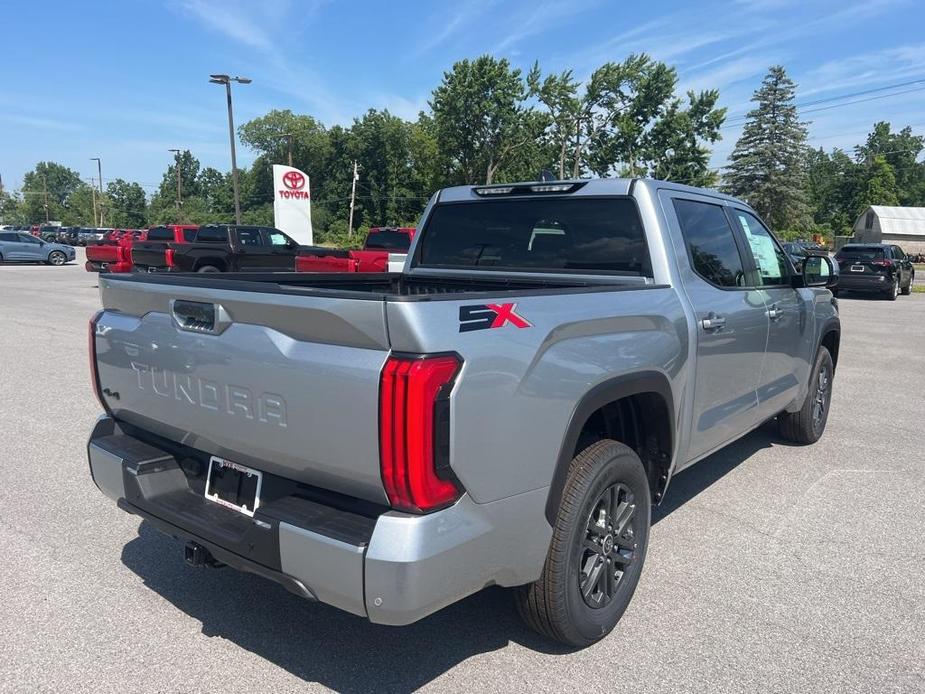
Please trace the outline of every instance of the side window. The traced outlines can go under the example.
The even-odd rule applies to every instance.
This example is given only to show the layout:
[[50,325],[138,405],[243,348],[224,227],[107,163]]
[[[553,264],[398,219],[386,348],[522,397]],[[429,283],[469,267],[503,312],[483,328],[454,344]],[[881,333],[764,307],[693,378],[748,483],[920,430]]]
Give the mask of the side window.
[[784,285],[789,284],[789,277],[788,262],[786,256],[770,233],[758,219],[750,213],[739,209],[734,209],[733,213],[747,240],[758,269],[762,286]]
[[22,234],[19,240],[24,243],[37,244],[40,242],[38,237]]
[[266,229],[265,231],[267,239],[269,245],[275,248],[286,248],[289,244],[289,239],[281,232],[275,229]]
[[196,243],[227,243],[227,233],[224,227],[217,227],[213,228],[201,228],[198,232],[196,238]]
[[675,199],[674,204],[693,268],[696,273],[709,282],[720,287],[730,287],[743,286],[745,275],[742,261],[733,233],[722,206],[682,199]]
[[240,244],[245,247],[259,247],[265,245],[259,229],[251,228],[238,228],[237,231]]
[[18,242],[18,235],[9,233],[0,233],[0,241],[11,242]]
[[893,253],[893,257],[898,260],[905,260],[905,255],[901,248],[897,246],[892,246]]

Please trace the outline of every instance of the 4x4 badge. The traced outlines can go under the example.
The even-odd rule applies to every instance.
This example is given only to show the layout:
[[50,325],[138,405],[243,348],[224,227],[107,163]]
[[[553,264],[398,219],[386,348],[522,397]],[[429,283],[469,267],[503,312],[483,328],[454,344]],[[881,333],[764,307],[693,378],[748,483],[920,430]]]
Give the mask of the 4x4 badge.
[[516,312],[517,303],[508,303],[504,304],[492,304],[459,306],[459,333],[477,330],[497,328],[503,327],[509,323],[518,328],[530,328],[532,324]]

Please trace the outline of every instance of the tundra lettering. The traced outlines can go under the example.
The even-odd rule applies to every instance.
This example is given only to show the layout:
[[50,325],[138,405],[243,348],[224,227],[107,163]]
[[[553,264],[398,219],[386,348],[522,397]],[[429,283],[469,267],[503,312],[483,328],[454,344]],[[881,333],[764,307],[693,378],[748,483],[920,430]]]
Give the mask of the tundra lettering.
[[255,397],[249,388],[232,384],[224,385],[202,378],[178,374],[168,370],[134,361],[129,365],[137,377],[137,388],[146,393],[148,386],[154,394],[208,410],[219,411],[278,426],[283,428],[287,427],[285,400],[281,396],[270,393],[262,393]]

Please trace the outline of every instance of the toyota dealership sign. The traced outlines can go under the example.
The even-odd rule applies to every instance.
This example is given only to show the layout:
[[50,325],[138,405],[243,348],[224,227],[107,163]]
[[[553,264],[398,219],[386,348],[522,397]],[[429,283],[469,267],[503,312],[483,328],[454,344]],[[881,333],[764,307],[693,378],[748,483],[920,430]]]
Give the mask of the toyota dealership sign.
[[274,191],[274,206],[275,226],[303,245],[313,245],[313,234],[311,221],[309,177],[303,172],[290,166],[273,165]]

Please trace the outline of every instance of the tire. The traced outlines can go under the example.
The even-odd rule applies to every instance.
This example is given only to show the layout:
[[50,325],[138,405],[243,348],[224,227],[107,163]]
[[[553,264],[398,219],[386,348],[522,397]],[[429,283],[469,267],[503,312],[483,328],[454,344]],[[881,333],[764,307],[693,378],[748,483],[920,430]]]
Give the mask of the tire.
[[901,294],[907,296],[911,294],[912,292],[914,281],[914,272],[910,274],[909,281],[906,286],[901,289]]
[[830,288],[830,290],[834,298],[839,296],[839,291],[838,287],[834,287]]
[[[809,388],[803,404],[799,411],[792,413],[785,412],[778,415],[778,426],[780,435],[785,439],[792,442],[805,445],[814,443],[819,440],[824,432],[830,408],[834,370],[834,365],[827,347],[820,347],[809,380]],[[821,411],[817,410],[817,406],[821,406]]]
[[53,251],[48,255],[47,262],[48,264],[57,266],[64,265],[67,261],[67,257],[63,252],[59,251]]
[[886,292],[886,298],[891,301],[895,301],[900,292],[899,283],[900,285],[899,277],[895,277],[892,283],[890,288]]
[[212,273],[221,272],[221,269],[215,266],[211,265],[201,265],[195,272],[202,273]]
[[[614,628],[628,606],[639,580],[646,553],[651,519],[651,497],[646,472],[637,454],[624,444],[610,440],[601,440],[590,445],[572,460],[543,570],[537,582],[516,588],[515,599],[519,613],[529,627],[545,636],[573,647],[588,646],[603,638]],[[620,536],[610,524],[614,517],[626,519],[622,525],[628,531]],[[607,505],[612,509],[623,510],[617,513],[608,513]],[[607,567],[614,567],[614,574],[607,574]],[[618,578],[616,570],[624,569]]]

